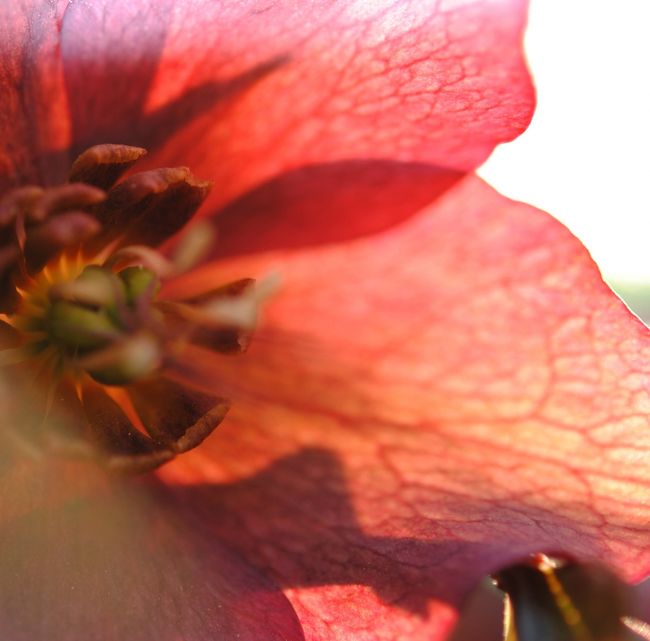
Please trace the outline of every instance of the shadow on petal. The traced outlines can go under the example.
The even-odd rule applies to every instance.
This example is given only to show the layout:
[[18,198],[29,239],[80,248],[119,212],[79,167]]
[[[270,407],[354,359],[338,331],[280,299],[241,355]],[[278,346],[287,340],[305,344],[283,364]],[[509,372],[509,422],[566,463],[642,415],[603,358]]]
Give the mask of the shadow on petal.
[[[143,13],[138,6],[127,7],[125,3],[99,3],[94,7],[71,5],[66,12],[62,34],[62,52],[73,127],[73,157],[91,145],[112,142],[142,146],[152,153],[186,124],[220,104],[237,97],[283,64],[286,58],[276,57],[256,65],[230,79],[209,81],[189,89],[167,103],[148,112],[146,102],[153,82],[159,70],[160,57],[168,37],[168,29],[176,3],[172,0],[156,3],[155,11]],[[102,34],[99,39],[91,34]],[[124,49],[125,39],[129,46]]]
[[[143,114],[139,99],[136,95],[130,108],[138,111],[132,111],[130,115],[121,119],[115,116],[107,109],[104,118],[108,120],[103,126],[91,120],[87,127],[79,126],[75,136],[73,157],[91,145],[103,143],[108,140],[127,141],[131,145],[141,146],[154,153],[167,140],[189,122],[219,105],[222,109],[227,109],[229,101],[236,98],[283,64],[283,58],[271,60],[227,81],[219,81],[207,82],[182,94],[177,98],[150,113]],[[117,78],[109,76],[96,81],[110,87]],[[110,71],[119,77],[119,71]],[[80,113],[84,109],[79,107]]]
[[[271,570],[271,575],[285,588],[362,584],[371,587],[383,602],[426,619],[430,599],[458,605],[475,582],[503,563],[503,558],[522,558],[534,550],[530,543],[510,541],[505,545],[488,537],[474,540],[464,539],[462,532],[445,532],[432,520],[425,529],[396,518],[394,529],[403,532],[403,536],[374,535],[359,523],[340,461],[331,451],[309,448],[279,460],[254,476],[235,483],[178,487],[172,489],[180,499],[178,508],[195,514],[212,529],[216,537],[236,548],[254,564]],[[381,489],[377,488],[377,509],[387,510],[377,514],[378,522],[390,517],[389,503],[400,498],[381,495]],[[354,483],[372,484],[372,479],[355,479]],[[458,509],[471,510],[469,503]]]
[[[197,516],[221,540],[226,542],[292,592],[330,586],[369,586],[396,618],[408,616],[421,621],[432,618],[431,601],[459,608],[478,581],[513,560],[525,559],[530,554],[553,545],[551,537],[532,540],[517,530],[525,527],[526,519],[517,524],[517,506],[502,505],[501,510],[511,510],[513,517],[512,532],[507,540],[488,527],[483,537],[468,537],[461,527],[455,532],[432,519],[426,528],[399,517],[392,524],[403,536],[375,535],[372,531],[386,529],[384,519],[390,519],[391,502],[400,498],[381,495],[381,488],[376,488],[376,527],[361,524],[351,502],[350,484],[337,457],[331,451],[309,448],[279,460],[255,475],[233,483],[178,487],[171,488],[178,498],[178,509]],[[323,602],[322,618],[344,619],[350,606],[335,596]],[[482,604],[482,615],[495,620],[496,631],[501,614],[501,599],[497,596]],[[381,609],[360,592],[356,592],[352,607],[362,612],[373,608],[379,617]],[[458,508],[459,512],[471,513],[486,508],[467,499]],[[571,526],[559,515],[550,515],[559,530]],[[356,478],[352,484],[365,485],[368,492],[373,478]]]
[[[218,534],[299,594],[295,607],[309,595],[325,607],[348,608],[346,634],[374,626],[380,615],[395,622],[393,638],[436,639],[428,625],[451,611],[483,576],[539,550],[568,555],[580,561],[600,559],[630,581],[647,571],[647,520],[644,516],[648,471],[644,456],[648,423],[639,405],[647,400],[647,332],[607,289],[585,250],[565,229],[537,210],[507,200],[470,176],[445,193],[434,206],[373,238],[226,262],[227,276],[260,273],[275,261],[282,267],[283,287],[265,310],[265,319],[246,357],[206,365],[196,380],[223,390],[233,402],[233,411],[196,456],[178,462],[178,481],[211,484],[182,490],[185,504],[191,504]],[[208,284],[225,266],[216,264],[195,280]],[[409,612],[425,613],[426,621],[415,622]],[[176,462],[161,472],[172,480]]]
[[232,203],[220,212],[216,220],[219,235],[214,258],[282,249],[289,249],[347,241],[386,230],[405,220],[433,202],[455,184],[465,174],[450,169],[415,163],[404,163],[391,160],[368,159],[307,166],[284,174],[264,184]]

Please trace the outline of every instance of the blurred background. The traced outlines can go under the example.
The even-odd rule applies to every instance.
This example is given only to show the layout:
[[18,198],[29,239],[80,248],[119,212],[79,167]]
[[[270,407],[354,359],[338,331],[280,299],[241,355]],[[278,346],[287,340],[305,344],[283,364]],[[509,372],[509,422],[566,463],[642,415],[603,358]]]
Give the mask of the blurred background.
[[615,5],[606,0],[531,0],[526,50],[538,93],[538,106],[530,128],[516,141],[499,147],[478,173],[506,196],[530,203],[551,213],[571,229],[589,249],[606,279],[635,312],[650,322],[650,80],[650,39],[647,34],[650,23],[650,4],[637,0],[618,0]]

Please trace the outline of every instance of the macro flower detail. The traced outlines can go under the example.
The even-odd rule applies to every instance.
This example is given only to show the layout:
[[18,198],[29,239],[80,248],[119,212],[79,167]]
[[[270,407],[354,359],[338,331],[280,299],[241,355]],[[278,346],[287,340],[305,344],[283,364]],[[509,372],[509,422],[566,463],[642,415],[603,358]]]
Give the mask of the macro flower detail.
[[[143,471],[157,466],[198,445],[222,420],[229,406],[224,399],[192,389],[182,378],[186,346],[198,344],[220,353],[240,353],[246,346],[254,319],[231,313],[253,287],[252,280],[241,280],[186,300],[168,301],[160,294],[165,280],[178,274],[200,249],[192,239],[177,248],[175,263],[152,249],[181,229],[207,196],[210,183],[196,180],[186,168],[162,169],[135,174],[120,183],[118,178],[146,152],[140,148],[104,144],[87,149],[73,164],[67,184],[47,189],[30,186],[11,190],[0,203],[0,216],[3,222],[5,262],[3,277],[3,364],[16,368],[29,393],[45,399],[42,416],[8,428],[15,443],[38,448],[46,443],[77,453],[96,454],[112,470]],[[55,404],[61,420],[53,422],[49,416]],[[204,228],[198,232],[210,240],[210,234]],[[64,433],[55,435],[57,423]]]
[[555,559],[539,554],[530,558],[528,562],[502,569],[496,577],[497,585],[509,595],[505,616],[506,622],[505,641],[542,641],[547,638],[556,641],[615,641],[629,638],[623,621],[627,608],[623,584],[609,571],[598,564],[578,564],[565,560]]
[[[546,213],[503,197],[472,173],[497,145],[521,134],[532,114],[535,97],[520,47],[526,14],[525,0],[317,0],[305,2],[242,0],[26,0],[0,4],[0,188],[29,212],[31,199],[48,198],[48,216],[6,226],[7,283],[22,277],[21,259],[42,261],[32,278],[63,255],[75,266],[77,244],[90,250],[73,278],[50,288],[46,307],[65,308],[56,321],[57,350],[103,400],[142,417],[142,434],[163,450],[160,436],[143,429],[164,418],[177,430],[166,449],[173,453],[196,416],[167,385],[187,379],[193,391],[232,403],[223,421],[202,444],[145,475],[116,475],[78,456],[0,456],[0,637],[18,641],[232,641],[441,641],[449,636],[465,600],[479,580],[541,552],[556,553],[584,568],[597,558],[629,584],[650,572],[647,491],[650,484],[648,332],[605,285],[584,246]],[[87,313],[124,341],[140,323],[179,335],[192,328],[179,363],[163,336],[161,379],[134,380],[133,372],[108,380],[108,367],[130,361],[94,342],[79,359],[69,327]],[[3,434],[18,424],[34,426],[21,436],[61,435],[86,413],[73,386],[53,395],[50,412],[41,393],[17,394],[24,360],[0,371]],[[248,345],[263,275],[282,277]],[[107,141],[149,150],[114,183],[135,152],[113,147],[115,163],[98,162]],[[185,233],[178,237],[204,190],[179,164],[215,185]],[[70,165],[73,179],[91,187],[64,199]],[[112,283],[98,299],[85,299],[90,281]],[[110,468],[120,457],[112,443],[98,454]],[[5,285],[7,322],[20,301]],[[219,236],[205,245],[201,225],[209,220]],[[47,453],[66,449],[58,440],[38,450]],[[26,185],[43,185],[44,192],[18,192]],[[146,282],[130,294],[133,273]],[[57,232],[38,234],[50,218]],[[141,371],[157,370],[154,358]]]

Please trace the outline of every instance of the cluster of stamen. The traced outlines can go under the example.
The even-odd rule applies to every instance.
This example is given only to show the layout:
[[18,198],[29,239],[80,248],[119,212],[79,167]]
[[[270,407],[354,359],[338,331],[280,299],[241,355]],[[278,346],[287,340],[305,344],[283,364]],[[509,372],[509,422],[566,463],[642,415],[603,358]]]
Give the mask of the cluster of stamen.
[[[229,406],[224,399],[198,390],[177,375],[184,348],[191,346],[229,354],[244,351],[251,332],[259,295],[248,278],[184,300],[161,300],[161,283],[190,266],[207,247],[203,232],[199,249],[191,233],[171,260],[155,248],[181,229],[207,196],[210,184],[194,179],[185,167],[142,172],[118,183],[119,178],[145,151],[119,145],[102,145],[89,149],[73,164],[69,183],[55,188],[24,187],[9,193],[0,203],[0,300],[0,362],[4,367],[3,385],[29,410],[27,419],[12,419],[12,440],[40,453],[55,443],[59,449],[88,453],[116,470],[148,470],[199,444],[219,424]],[[35,399],[43,399],[38,411],[33,408]]]
[[116,272],[101,264],[88,263],[79,256],[71,258],[64,253],[54,264],[45,268],[26,290],[18,289],[21,299],[15,314],[5,320],[24,335],[24,343],[20,350],[26,358],[40,359],[45,367],[49,368],[53,376],[68,376],[81,383],[86,374],[96,381],[105,385],[126,385],[152,374],[161,366],[164,335],[163,316],[155,309],[154,302],[160,287],[160,281],[154,272],[139,265],[130,266]]

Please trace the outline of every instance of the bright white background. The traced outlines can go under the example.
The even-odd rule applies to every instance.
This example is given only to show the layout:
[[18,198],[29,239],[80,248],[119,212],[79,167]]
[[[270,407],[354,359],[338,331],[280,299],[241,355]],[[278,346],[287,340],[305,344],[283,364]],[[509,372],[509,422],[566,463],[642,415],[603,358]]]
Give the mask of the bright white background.
[[501,192],[512,198],[530,203],[551,213],[565,223],[588,247],[608,280],[620,283],[650,283],[650,1],[644,0],[532,0],[526,44],[529,62],[538,92],[538,107],[530,128],[518,140],[498,148],[479,173]]

